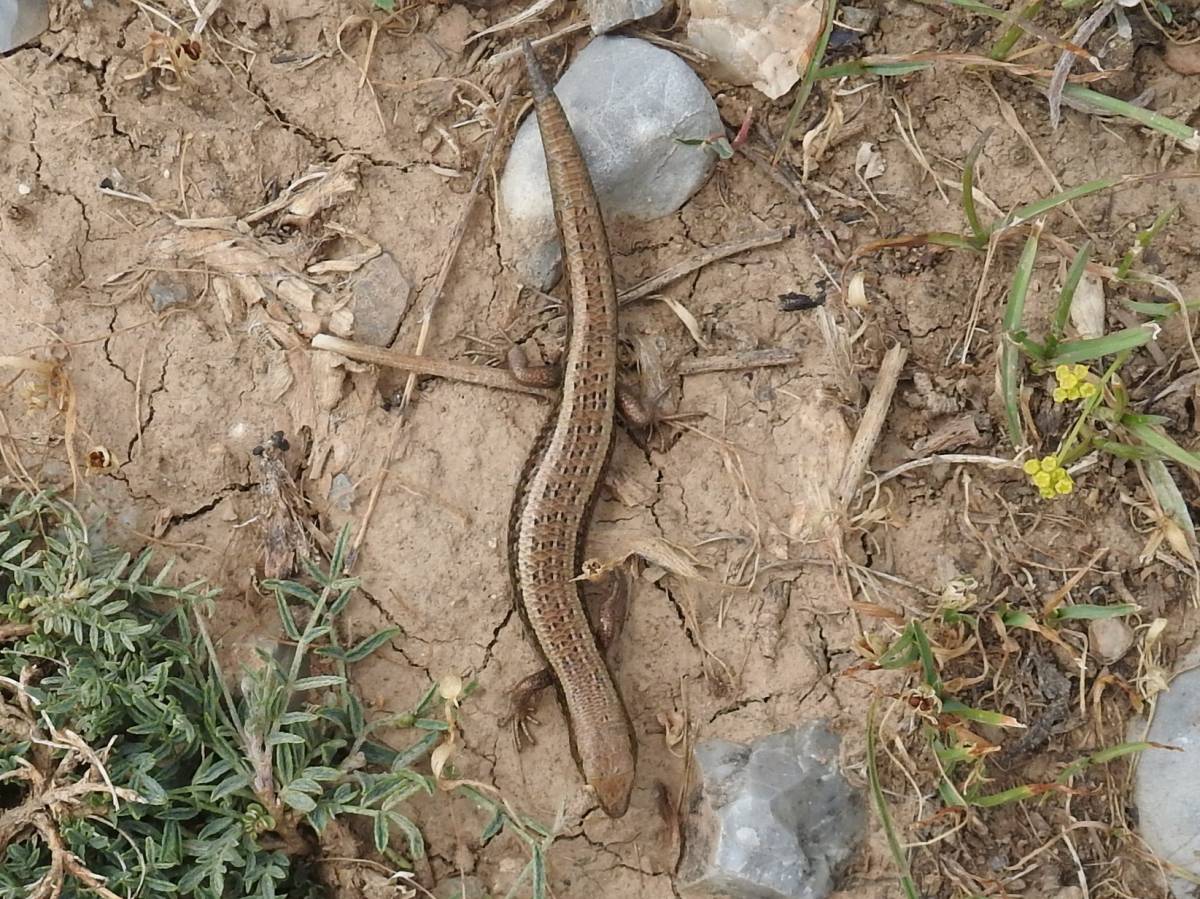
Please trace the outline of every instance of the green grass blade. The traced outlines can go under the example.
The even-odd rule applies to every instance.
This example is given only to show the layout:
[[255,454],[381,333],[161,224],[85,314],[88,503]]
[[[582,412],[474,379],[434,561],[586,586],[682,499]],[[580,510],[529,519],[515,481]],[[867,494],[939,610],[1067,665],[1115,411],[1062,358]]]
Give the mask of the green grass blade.
[[920,655],[914,640],[911,624],[902,633],[879,657],[875,663],[882,669],[889,670],[905,669],[920,659]]
[[837,6],[837,0],[828,0],[825,20],[822,32],[799,86],[795,99],[790,110],[781,136],[772,160],[772,165],[776,165],[789,142],[791,134],[810,95],[814,81],[827,47],[834,25]]
[[1122,617],[1136,613],[1141,607],[1130,603],[1121,603],[1108,605],[1088,604],[1080,604],[1059,606],[1051,613],[1050,617],[1053,621],[1076,620],[1101,620]]
[[869,789],[873,805],[886,837],[890,853],[900,873],[900,884],[906,899],[922,899],[911,876],[907,857],[902,847],[879,779],[877,757],[876,705],[873,701],[868,710],[867,731],[867,769]]
[[1186,149],[1194,152],[1200,150],[1200,132],[1187,124],[1090,89],[1077,84],[1067,84],[1064,88],[1063,94],[1092,105],[1102,112],[1127,118],[1154,130],[1179,140]]
[[1114,332],[1098,338],[1089,338],[1063,342],[1057,348],[1054,354],[1047,361],[1048,365],[1071,364],[1095,360],[1143,346],[1156,337],[1160,329],[1157,324],[1147,324]]
[[1195,541],[1196,531],[1186,502],[1178,485],[1164,463],[1156,458],[1147,462],[1145,467],[1148,480],[1155,498],[1165,514],[1186,534],[1190,541]]
[[1004,325],[1000,353],[1002,397],[1004,401],[1009,438],[1014,448],[1022,445],[1023,439],[1019,406],[1019,395],[1022,363],[1019,346],[1008,336],[1020,329],[1028,289],[1036,259],[1040,227],[1035,227],[1027,240],[1012,281],[1005,310]]
[[1037,218],[1054,209],[1078,199],[1115,187],[1126,179],[1116,176],[1109,177],[1096,179],[1022,206],[1006,215],[992,230],[996,231],[1003,230],[1020,225]]
[[[989,53],[990,58],[1001,61],[1006,60],[1013,48],[1025,32],[1019,24],[1013,23]],[[1031,20],[1040,12],[1044,0],[1032,0],[1017,16],[1018,20]]]
[[814,81],[834,78],[874,76],[887,77],[899,77],[932,68],[933,62],[874,62],[869,56],[859,59],[820,68],[814,74]]
[[1093,246],[1090,240],[1085,242],[1076,255],[1069,270],[1061,290],[1054,317],[1052,321],[1048,343],[1051,348],[1057,347],[1064,334],[1074,296],[1091,256]]
[[952,715],[967,720],[998,727],[1024,728],[1023,724],[1011,716],[1002,713],[974,708],[954,699],[946,699],[942,705],[942,713]]
[[1125,742],[1099,750],[1073,762],[1064,769],[1057,778],[1057,782],[1062,784],[1088,767],[1098,764],[1105,764],[1116,759],[1150,749],[1174,749],[1174,747],[1152,742]]
[[1177,210],[1178,206],[1172,205],[1158,214],[1149,228],[1138,233],[1133,246],[1126,253],[1118,267],[1116,274],[1117,279],[1123,280],[1127,277],[1134,264],[1143,254],[1150,244],[1166,225]]
[[[1181,307],[1179,302],[1142,302],[1130,300],[1122,300],[1123,304],[1130,310],[1142,315],[1157,319],[1162,319],[1179,312]],[[1184,304],[1189,311],[1200,310],[1200,299],[1186,300]]]
[[1100,438],[1095,438],[1091,445],[1096,449],[1124,459],[1137,460],[1150,460],[1160,458],[1155,452],[1144,446],[1136,446],[1121,442]]
[[986,244],[990,236],[989,232],[982,224],[978,216],[973,195],[975,172],[975,165],[987,139],[993,130],[989,127],[980,136],[972,147],[964,161],[964,167],[962,177],[962,201],[965,215],[970,228],[975,237],[975,242],[979,247]]
[[936,693],[940,693],[942,684],[938,670],[928,638],[919,622],[914,620],[909,626],[922,666],[924,682]]
[[1147,447],[1164,457],[1169,458],[1200,472],[1200,456],[1186,450],[1174,441],[1151,426],[1140,422],[1129,422],[1127,417],[1122,419],[1122,424],[1127,430]]
[[967,797],[972,806],[982,808],[992,808],[1016,802],[1029,800],[1056,789],[1062,790],[1061,786],[1054,784],[1023,784],[994,794],[984,795],[974,795]]

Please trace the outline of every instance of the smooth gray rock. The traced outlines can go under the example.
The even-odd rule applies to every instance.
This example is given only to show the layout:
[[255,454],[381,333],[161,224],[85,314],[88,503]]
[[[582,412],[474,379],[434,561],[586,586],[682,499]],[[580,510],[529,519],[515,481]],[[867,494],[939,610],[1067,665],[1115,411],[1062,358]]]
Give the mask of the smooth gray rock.
[[397,335],[401,323],[409,307],[411,288],[395,260],[389,253],[385,252],[361,267],[352,285],[353,300],[351,307],[354,319],[353,330],[355,340],[379,347],[389,347]]
[[[678,139],[703,139],[725,132],[716,105],[700,79],[680,57],[645,41],[623,37],[599,37],[589,42],[555,87],[581,148],[609,226],[623,218],[646,222],[675,212],[703,184],[715,163],[715,155],[704,147],[683,145]],[[532,114],[518,129],[500,184],[502,211],[502,245],[505,256],[527,284],[547,290],[558,277],[561,258],[541,140]]]
[[844,780],[838,765],[839,738],[820,722],[763,737],[748,746],[721,740],[707,741],[694,749],[702,784],[691,795],[685,829],[685,851],[676,880],[681,891],[746,899],[823,899],[832,892],[840,867],[851,855],[864,834],[865,808],[862,797]]
[[8,52],[34,39],[49,27],[49,10],[47,0],[0,0],[0,53]]
[[664,5],[662,0],[585,0],[587,12],[593,34],[599,35],[626,23],[650,16],[660,11]]
[[[1134,797],[1139,812],[1141,832],[1151,849],[1163,858],[1200,876],[1200,779],[1196,776],[1200,768],[1200,670],[1186,670],[1200,663],[1200,653],[1195,653],[1179,667],[1186,672],[1173,679],[1168,691],[1159,697],[1156,712],[1147,739],[1172,746],[1182,751],[1146,750],[1138,761]],[[1200,895],[1194,886],[1180,879],[1172,882],[1175,895],[1181,899]],[[1141,729],[1134,726],[1129,739],[1141,740]]]

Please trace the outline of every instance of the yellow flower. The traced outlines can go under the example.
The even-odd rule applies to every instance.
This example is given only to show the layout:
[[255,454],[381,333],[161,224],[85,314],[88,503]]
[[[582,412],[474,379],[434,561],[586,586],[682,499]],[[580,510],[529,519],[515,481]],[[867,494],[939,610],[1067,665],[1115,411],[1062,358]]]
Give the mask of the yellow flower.
[[1072,365],[1060,364],[1055,369],[1055,376],[1058,385],[1053,392],[1054,402],[1059,403],[1094,396],[1097,391],[1097,386],[1088,380],[1089,372],[1086,366],[1079,364]]
[[1056,378],[1060,386],[1068,390],[1072,389],[1077,385],[1079,378],[1070,365],[1062,364],[1056,367],[1055,372]]
[[1074,486],[1073,480],[1054,454],[1039,459],[1027,459],[1021,467],[1044,500],[1071,493]]

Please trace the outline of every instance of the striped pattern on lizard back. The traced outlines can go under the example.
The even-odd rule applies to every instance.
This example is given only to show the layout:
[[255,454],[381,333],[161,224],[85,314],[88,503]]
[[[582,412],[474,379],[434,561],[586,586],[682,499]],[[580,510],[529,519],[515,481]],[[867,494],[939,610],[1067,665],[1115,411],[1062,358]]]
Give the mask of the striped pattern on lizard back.
[[510,565],[518,604],[544,658],[554,674],[568,715],[572,748],[584,776],[608,814],[619,817],[627,808],[637,754],[630,721],[586,616],[578,577],[587,530],[614,441],[617,377],[617,299],[603,221],[588,172],[562,109],[532,60],[530,74],[570,287],[568,310],[569,333],[564,357],[562,397],[534,446],[518,488],[510,523]]

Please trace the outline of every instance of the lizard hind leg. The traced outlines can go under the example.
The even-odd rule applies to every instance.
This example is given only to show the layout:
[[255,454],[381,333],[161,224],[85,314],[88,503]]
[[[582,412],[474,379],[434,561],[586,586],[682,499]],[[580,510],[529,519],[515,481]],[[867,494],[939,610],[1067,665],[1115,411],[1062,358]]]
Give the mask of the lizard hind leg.
[[[607,657],[620,635],[628,609],[629,579],[623,568],[609,574],[594,590],[585,585],[585,597],[589,620],[601,651]],[[510,729],[515,747],[519,751],[530,745],[537,745],[532,726],[541,725],[535,716],[540,694],[556,684],[550,667],[545,667],[523,678],[510,690],[510,709],[501,723]],[[605,586],[607,590],[598,589]]]

